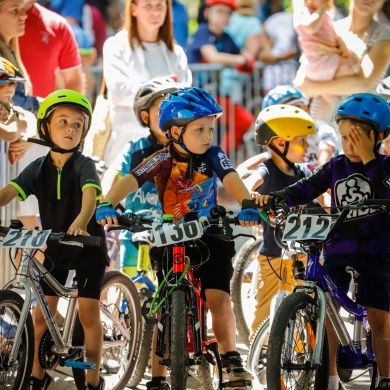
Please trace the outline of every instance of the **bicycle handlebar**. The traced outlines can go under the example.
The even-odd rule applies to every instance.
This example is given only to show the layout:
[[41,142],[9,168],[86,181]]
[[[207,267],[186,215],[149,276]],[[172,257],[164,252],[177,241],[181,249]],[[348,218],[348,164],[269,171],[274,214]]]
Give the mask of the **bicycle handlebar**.
[[[71,235],[67,233],[62,232],[56,233],[51,232],[48,237],[48,241],[53,241],[66,242],[67,245],[72,245],[73,241],[75,246],[80,244],[88,246],[101,247],[104,245],[104,241],[102,237],[94,236],[77,236]],[[11,220],[11,225],[8,227],[0,226],[0,236],[5,237],[8,233],[10,229],[23,229],[23,226],[20,221],[16,220]]]

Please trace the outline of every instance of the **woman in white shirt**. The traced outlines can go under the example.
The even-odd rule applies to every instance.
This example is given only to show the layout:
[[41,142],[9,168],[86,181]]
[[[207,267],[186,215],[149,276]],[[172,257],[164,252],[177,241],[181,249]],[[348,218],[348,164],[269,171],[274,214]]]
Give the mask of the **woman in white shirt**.
[[187,58],[182,47],[174,43],[172,23],[171,0],[127,0],[124,17],[124,28],[114,36],[106,40],[103,50],[103,70],[108,92],[108,99],[110,103],[110,115],[112,130],[105,152],[104,160],[109,166],[129,140],[133,140],[145,135],[145,129],[140,126],[134,114],[133,105],[135,94],[143,83],[156,76],[177,75],[177,81],[185,86],[190,86],[192,82],[192,76],[188,67]]

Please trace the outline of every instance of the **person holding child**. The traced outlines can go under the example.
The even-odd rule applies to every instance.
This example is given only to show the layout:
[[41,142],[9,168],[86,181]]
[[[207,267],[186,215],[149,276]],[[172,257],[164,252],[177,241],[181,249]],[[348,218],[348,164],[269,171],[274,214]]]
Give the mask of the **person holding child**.
[[[157,152],[145,160],[113,186],[97,209],[96,218],[101,225],[117,224],[117,215],[114,205],[149,181],[154,178],[162,213],[173,215],[175,221],[180,220],[189,214],[200,216],[209,216],[210,211],[216,204],[216,186],[218,178],[239,204],[245,199],[250,199],[250,195],[223,150],[212,144],[216,119],[221,116],[223,111],[214,98],[201,88],[183,88],[173,93],[169,93],[159,106],[159,127],[166,135],[171,142],[169,146]],[[214,236],[204,234],[201,239],[210,252],[209,260],[195,271],[195,275],[201,279],[204,299],[206,299],[212,315],[212,328],[217,339],[224,372],[224,378],[230,380],[246,380],[250,381],[254,378],[244,367],[239,353],[236,349],[236,332],[235,319],[230,300],[230,281],[233,271],[231,261],[235,251],[233,242],[222,241]],[[158,363],[159,358],[153,353],[152,364],[152,380],[146,385],[149,390],[164,390],[170,388],[166,380],[166,367]],[[259,223],[260,217],[258,209],[242,209],[238,215],[241,226],[249,227]],[[158,278],[161,283],[163,276],[162,263],[158,261]]]
[[[42,142],[51,148],[46,156],[39,158],[26,167],[21,173],[0,191],[0,206],[4,206],[16,198],[23,201],[30,195],[35,195],[38,200],[40,216],[43,229],[51,229],[55,232],[67,232],[72,235],[91,235],[104,237],[104,231],[93,218],[97,200],[101,194],[100,184],[94,161],[82,155],[78,148],[89,130],[92,113],[91,105],[87,98],[78,92],[70,90],[59,90],[47,96],[42,103],[37,114],[37,129]],[[103,337],[99,305],[101,284],[107,263],[106,248],[80,248],[59,246],[58,242],[49,242],[44,253],[45,257],[44,264],[60,283],[65,283],[70,269],[75,269],[79,295],[79,317],[84,330],[88,361],[96,365],[96,369],[86,371],[87,390],[104,389],[104,381],[99,374]],[[47,328],[42,312],[37,306],[34,317],[35,350],[30,389],[36,390],[46,390],[53,384],[53,380],[39,364],[39,348],[41,339]],[[55,315],[59,296],[41,279],[41,285],[51,309]]]
[[[341,207],[363,199],[390,199],[390,158],[378,153],[382,141],[390,132],[390,105],[380,96],[369,93],[358,93],[349,96],[341,102],[336,111],[336,120],[344,154],[331,159],[310,176],[271,195],[259,195],[257,201],[260,206],[280,200],[286,201],[289,206],[304,204],[326,191],[331,189],[331,212],[337,212],[337,207]],[[359,212],[351,212],[343,226],[324,246],[324,266],[334,280],[347,292],[351,276],[344,271],[346,266],[353,266],[359,272],[359,292],[356,302],[367,308],[368,319],[373,335],[373,346],[379,373],[379,383],[376,390],[390,389],[390,243],[388,239],[390,232],[390,221],[387,211],[378,211],[368,214],[366,210]],[[327,328],[329,347],[329,390],[339,390],[344,388],[340,381],[337,370],[337,353],[339,341],[328,319]]]

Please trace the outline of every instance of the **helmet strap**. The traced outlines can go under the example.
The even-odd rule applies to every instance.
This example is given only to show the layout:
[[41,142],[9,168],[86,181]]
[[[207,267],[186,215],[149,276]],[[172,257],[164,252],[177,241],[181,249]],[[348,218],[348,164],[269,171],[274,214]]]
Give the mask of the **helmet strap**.
[[40,139],[28,138],[27,142],[31,142],[37,144],[38,144],[49,147],[53,152],[56,152],[62,154],[70,153],[74,152],[78,150],[81,143],[85,137],[82,137],[82,138],[79,144],[75,147],[71,149],[63,149],[54,144],[51,138],[48,126],[46,121],[45,120],[42,124],[44,128],[45,134],[44,132],[43,140]]
[[271,143],[267,146],[280,157],[282,158],[282,159],[290,168],[294,166],[294,163],[293,163],[286,158],[289,148],[290,141],[286,141],[285,146],[283,152],[282,152],[272,143]]

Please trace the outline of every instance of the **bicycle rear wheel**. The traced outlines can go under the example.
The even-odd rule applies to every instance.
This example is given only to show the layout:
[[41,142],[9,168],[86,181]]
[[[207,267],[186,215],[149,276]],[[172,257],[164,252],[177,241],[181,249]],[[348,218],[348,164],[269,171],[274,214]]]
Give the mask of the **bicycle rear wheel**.
[[250,239],[245,242],[234,258],[233,263],[234,271],[230,285],[233,308],[236,319],[236,326],[239,339],[248,346],[249,344],[249,338],[252,321],[257,298],[257,287],[258,267],[257,256],[262,239],[261,237],[256,240]]
[[171,386],[171,390],[182,390],[186,388],[186,385],[188,373],[188,363],[187,340],[187,321],[186,298],[186,293],[182,290],[175,290],[171,296],[171,306],[170,329],[170,354]]
[[32,318],[29,312],[25,323],[15,361],[10,363],[9,355],[16,341],[15,338],[16,329],[20,326],[20,317],[24,301],[16,292],[8,290],[0,290],[0,387],[3,389],[22,390],[27,389],[30,381],[34,354],[34,332]]
[[270,334],[269,341],[267,360],[266,376],[268,385],[268,389],[277,390],[291,389],[298,390],[326,390],[328,385],[328,348],[326,335],[325,334],[324,345],[322,352],[322,365],[315,367],[311,367],[311,363],[315,346],[317,341],[316,336],[316,323],[314,319],[313,312],[315,309],[315,300],[304,292],[297,292],[290,295],[284,299],[275,315]]
[[247,359],[247,367],[254,375],[253,384],[255,388],[267,389],[266,374],[266,369],[268,349],[268,345],[270,330],[270,317],[268,316],[260,325],[256,331],[251,341],[249,348]]
[[[103,327],[103,347],[101,365],[101,374],[105,380],[105,390],[119,390],[125,388],[133,372],[138,355],[141,340],[142,318],[138,292],[130,278],[119,271],[109,271],[104,275],[101,293],[100,306],[101,304],[101,320]],[[83,345],[84,341],[84,335],[82,327],[78,319],[75,324],[72,341],[73,345]],[[85,390],[85,371],[80,369],[72,369],[75,382],[78,389]]]

